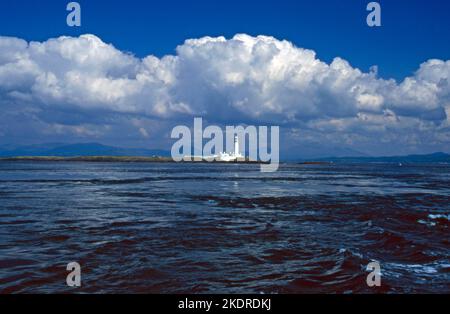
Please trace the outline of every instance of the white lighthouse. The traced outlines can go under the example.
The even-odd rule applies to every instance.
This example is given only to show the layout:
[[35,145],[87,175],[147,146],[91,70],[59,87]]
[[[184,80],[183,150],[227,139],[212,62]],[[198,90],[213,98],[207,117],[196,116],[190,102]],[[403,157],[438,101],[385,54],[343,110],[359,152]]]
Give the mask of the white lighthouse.
[[225,151],[218,154],[206,156],[205,155],[199,156],[189,156],[187,157],[196,160],[213,161],[228,162],[241,161],[245,161],[245,155],[241,154],[240,151],[239,141],[239,137],[236,133],[236,135],[234,135],[234,150],[231,150],[227,152]]
[[232,152],[223,152],[221,153],[217,156],[212,156],[217,160],[227,162],[237,161],[241,161],[245,157],[240,153],[239,146],[239,139],[238,135],[234,135],[234,151]]
[[239,150],[239,139],[238,135],[235,135],[234,140],[234,155],[235,157],[239,157],[241,156]]

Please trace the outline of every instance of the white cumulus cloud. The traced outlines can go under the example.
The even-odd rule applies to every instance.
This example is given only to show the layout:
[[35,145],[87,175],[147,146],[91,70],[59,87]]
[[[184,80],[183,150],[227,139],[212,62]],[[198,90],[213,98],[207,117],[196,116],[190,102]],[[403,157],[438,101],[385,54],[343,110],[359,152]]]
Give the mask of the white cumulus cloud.
[[[432,59],[421,64],[415,74],[400,81],[378,78],[376,66],[366,73],[351,66],[347,60],[337,57],[329,64],[318,59],[314,51],[297,47],[290,42],[267,36],[254,37],[239,33],[230,39],[206,37],[187,40],[177,48],[176,54],[162,57],[149,56],[142,59],[121,51],[93,35],[83,35],[79,37],[61,37],[41,42],[27,42],[19,38],[0,37],[0,104],[10,117],[21,110],[35,117],[37,113],[46,119],[69,120],[73,118],[64,118],[64,113],[90,116],[88,112],[99,111],[107,114],[140,116],[152,119],[178,119],[195,116],[202,116],[213,122],[273,123],[299,130],[325,135],[338,131],[348,137],[352,133],[360,141],[368,141],[372,138],[392,139],[394,129],[400,136],[409,132],[420,133],[417,137],[443,144],[441,139],[448,139],[450,100],[450,61]],[[147,128],[140,125],[136,127],[141,136],[148,137]],[[96,119],[90,117],[90,121],[79,121],[79,126]]]

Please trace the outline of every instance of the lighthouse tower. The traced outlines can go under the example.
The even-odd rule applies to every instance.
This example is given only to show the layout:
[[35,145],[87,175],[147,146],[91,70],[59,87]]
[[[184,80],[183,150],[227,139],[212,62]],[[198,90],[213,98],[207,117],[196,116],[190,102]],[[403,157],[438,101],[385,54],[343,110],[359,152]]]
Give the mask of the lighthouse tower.
[[235,157],[239,157],[240,156],[239,149],[239,140],[238,135],[235,135],[234,140],[234,155]]
[[225,152],[219,153],[219,155],[213,157],[220,161],[227,162],[237,161],[241,161],[245,158],[243,157],[245,156],[240,153],[239,144],[239,139],[238,135],[234,135],[234,151],[232,152]]

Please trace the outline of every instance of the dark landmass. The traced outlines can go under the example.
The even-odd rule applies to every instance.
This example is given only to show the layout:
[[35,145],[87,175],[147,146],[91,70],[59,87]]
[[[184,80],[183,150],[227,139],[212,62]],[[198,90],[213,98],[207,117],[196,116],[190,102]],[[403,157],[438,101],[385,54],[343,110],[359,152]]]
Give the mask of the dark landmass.
[[[10,145],[0,145],[0,160],[21,161],[76,161],[99,162],[172,162],[170,151],[135,148],[122,148],[93,143],[62,144],[60,143],[47,143],[45,144],[24,146]],[[440,152],[432,154],[382,157],[356,156],[351,152],[347,152],[350,157],[340,157],[340,156],[321,158],[303,158],[289,159],[289,162],[293,162],[306,165],[324,165],[341,162],[352,163],[424,163],[428,162],[437,163],[450,163],[450,154]],[[246,160],[238,162],[253,163],[262,163],[255,161]]]
[[24,157],[47,156],[56,157],[68,157],[89,156],[93,157],[100,156],[112,156],[116,157],[120,156],[124,157],[135,156],[149,157],[153,158],[157,156],[166,157],[170,157],[170,152],[163,150],[156,150],[136,148],[122,148],[104,145],[96,143],[60,144],[62,143],[47,143],[47,144],[23,146],[6,145],[0,146],[0,157],[15,157],[19,156]]

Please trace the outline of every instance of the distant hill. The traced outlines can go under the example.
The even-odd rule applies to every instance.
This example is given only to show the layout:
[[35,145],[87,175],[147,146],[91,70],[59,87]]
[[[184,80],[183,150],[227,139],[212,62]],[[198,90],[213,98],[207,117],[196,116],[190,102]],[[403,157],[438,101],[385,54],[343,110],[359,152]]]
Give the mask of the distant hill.
[[281,160],[294,162],[299,160],[304,161],[309,160],[307,161],[315,160],[326,157],[331,156],[334,158],[349,157],[366,157],[370,156],[364,153],[350,148],[342,147],[334,145],[329,145],[325,146],[323,145],[315,144],[307,143],[309,144],[297,145],[290,145],[285,147],[281,146],[280,149],[280,156]]
[[[23,146],[6,145],[0,146],[0,157],[34,157],[38,156],[59,157],[89,157],[93,156],[118,157],[124,156],[151,157],[157,156],[162,157],[170,157],[170,151],[162,150],[156,150],[141,148],[122,148],[95,143],[78,143],[74,144],[52,143]],[[312,161],[319,162],[360,162],[362,163],[371,162],[414,163],[427,162],[443,162],[450,163],[450,154],[440,152],[431,154],[383,157],[375,157],[361,156],[355,155],[359,152],[349,151],[347,153],[352,157],[340,157],[342,156],[322,158],[305,157],[291,161],[308,162]],[[345,153],[343,150],[338,153]]]
[[345,162],[381,162],[404,163],[416,163],[437,162],[441,162],[450,163],[450,154],[440,152],[436,152],[438,153],[419,155],[396,156],[384,157],[338,157],[322,158],[317,160],[322,161]]
[[15,147],[10,145],[0,146],[0,157],[13,157],[22,156],[26,157],[31,156],[52,156],[63,157],[86,156],[142,156],[147,157],[156,156],[169,157],[171,152],[163,150],[156,150],[137,148],[121,148],[94,143],[63,144],[57,143],[50,143],[48,144],[23,146]]

